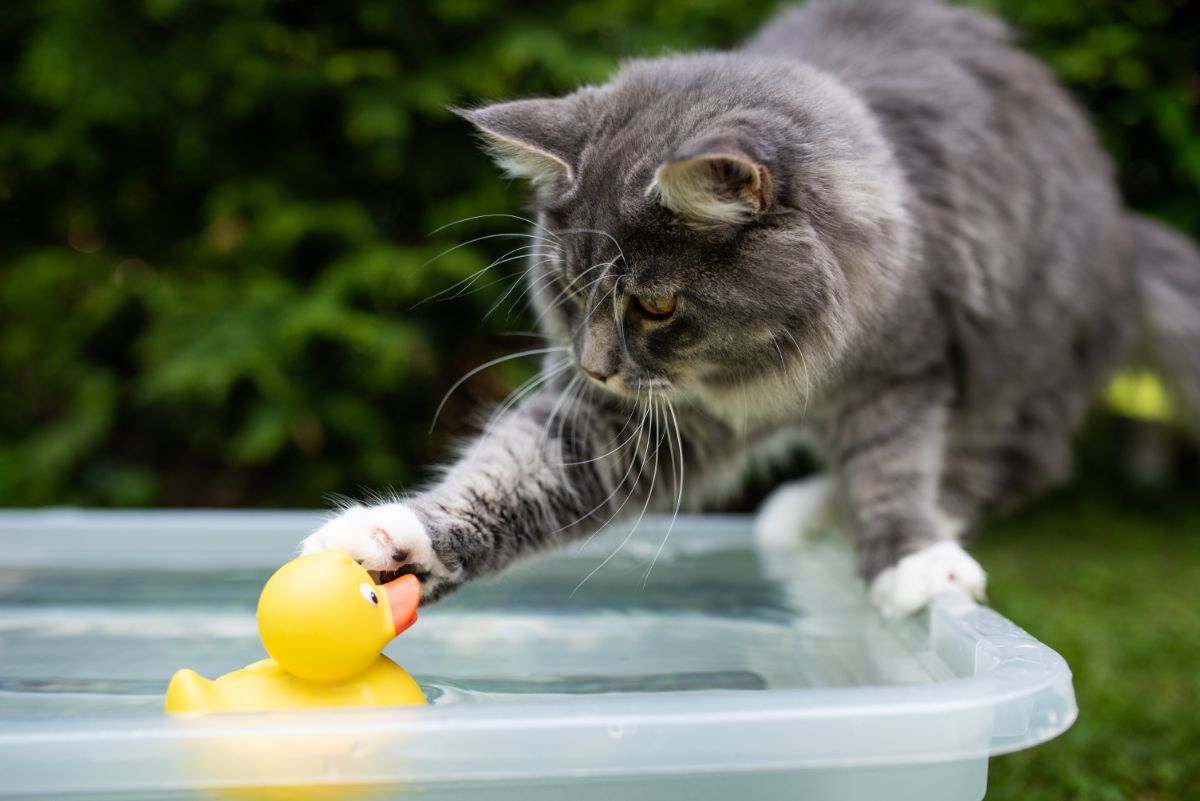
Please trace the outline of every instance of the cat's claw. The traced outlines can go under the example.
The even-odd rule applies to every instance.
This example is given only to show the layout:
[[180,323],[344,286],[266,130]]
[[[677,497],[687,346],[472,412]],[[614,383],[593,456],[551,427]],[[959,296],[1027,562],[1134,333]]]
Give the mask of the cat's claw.
[[882,571],[871,584],[870,597],[885,618],[895,619],[907,616],[921,609],[934,599],[956,597],[978,601],[985,600],[986,575],[981,567],[956,541],[942,541],[906,556],[893,566]]
[[341,511],[301,542],[299,552],[303,555],[329,549],[343,550],[374,574],[412,573],[422,582],[422,600],[430,600],[461,583],[461,577],[445,565],[437,555],[425,526],[411,509],[400,503],[388,503],[371,506],[355,505]]

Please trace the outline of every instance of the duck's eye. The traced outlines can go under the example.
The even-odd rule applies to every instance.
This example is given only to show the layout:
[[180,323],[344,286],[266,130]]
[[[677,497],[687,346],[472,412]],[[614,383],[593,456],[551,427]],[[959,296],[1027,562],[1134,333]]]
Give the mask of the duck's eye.
[[676,306],[676,299],[675,295],[658,294],[645,296],[636,295],[636,301],[643,312],[651,318],[664,319],[672,315]]
[[379,600],[377,594],[372,586],[364,582],[365,583],[360,584],[359,589],[362,596],[373,605],[378,606],[379,604]]

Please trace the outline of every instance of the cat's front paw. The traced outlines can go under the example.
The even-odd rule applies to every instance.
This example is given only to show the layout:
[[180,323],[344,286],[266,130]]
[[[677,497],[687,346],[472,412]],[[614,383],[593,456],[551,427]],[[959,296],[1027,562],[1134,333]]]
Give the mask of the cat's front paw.
[[904,617],[918,611],[936,598],[957,597],[980,601],[985,599],[986,575],[981,567],[956,541],[942,541],[903,557],[895,565],[880,572],[871,584],[870,594],[872,600],[884,616],[890,619]]
[[422,602],[434,600],[459,585],[462,579],[461,571],[453,570],[438,556],[432,539],[424,524],[408,506],[400,503],[387,503],[370,506],[355,505],[343,510],[302,541],[300,549],[302,555],[329,549],[338,549],[347,553],[367,569],[385,580],[399,573],[413,573],[422,584]]

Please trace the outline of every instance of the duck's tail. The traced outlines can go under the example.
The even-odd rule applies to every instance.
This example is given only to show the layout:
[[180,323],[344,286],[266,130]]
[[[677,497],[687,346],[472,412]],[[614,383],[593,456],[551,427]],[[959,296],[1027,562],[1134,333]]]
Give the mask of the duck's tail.
[[182,713],[208,710],[212,709],[213,683],[189,668],[176,671],[169,684],[164,703],[164,711],[168,713]]

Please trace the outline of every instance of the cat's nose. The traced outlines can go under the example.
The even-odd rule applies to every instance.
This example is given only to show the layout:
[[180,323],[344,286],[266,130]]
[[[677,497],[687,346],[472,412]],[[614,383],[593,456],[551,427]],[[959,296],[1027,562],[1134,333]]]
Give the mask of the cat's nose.
[[618,371],[619,362],[614,351],[614,335],[605,330],[593,328],[582,333],[581,341],[578,345],[576,361],[579,367],[588,377],[603,385]]
[[583,371],[591,378],[601,383],[606,383],[609,378],[615,373],[611,371],[606,373],[594,370],[587,367],[582,367]]

